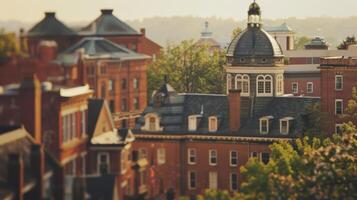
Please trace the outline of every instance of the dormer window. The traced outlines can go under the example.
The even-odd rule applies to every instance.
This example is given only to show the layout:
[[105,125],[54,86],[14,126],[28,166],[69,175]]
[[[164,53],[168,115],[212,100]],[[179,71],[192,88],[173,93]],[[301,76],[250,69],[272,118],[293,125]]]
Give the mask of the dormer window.
[[218,129],[218,121],[217,117],[213,116],[209,117],[209,132],[216,132]]
[[197,129],[198,123],[200,119],[201,115],[192,115],[188,117],[188,130],[191,131],[196,131]]
[[271,120],[272,121],[274,117],[272,116],[266,116],[261,118],[260,119],[260,133],[263,134],[268,134],[270,129],[271,124]]
[[144,118],[145,118],[145,123],[143,127],[142,125],[142,130],[150,131],[154,132],[152,131],[162,131],[163,129],[164,128],[160,127],[160,120],[159,116],[153,113],[149,113],[151,114],[147,114]]
[[291,126],[292,126],[292,121],[295,119],[291,117],[286,117],[281,119],[280,120],[280,133],[283,134],[289,134]]

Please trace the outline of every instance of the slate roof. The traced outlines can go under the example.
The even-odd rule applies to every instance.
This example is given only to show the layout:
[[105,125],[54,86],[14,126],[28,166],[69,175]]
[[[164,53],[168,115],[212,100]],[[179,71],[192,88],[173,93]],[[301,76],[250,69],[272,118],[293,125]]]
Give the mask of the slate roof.
[[264,27],[264,28],[268,33],[271,32],[293,32],[293,29],[292,29],[285,23],[281,24],[280,26],[276,26]]
[[[145,124],[144,116],[149,113],[156,113],[161,119],[160,126],[164,126],[164,133],[175,132],[187,132],[188,128],[188,116],[193,115],[200,115],[200,123],[199,121],[197,132],[204,133],[208,133],[208,117],[217,115],[219,123],[218,128],[218,133],[222,133],[228,130],[228,102],[225,95],[199,94],[177,94],[169,84],[164,84],[158,92],[158,93],[165,97],[160,107],[155,106],[154,100],[151,101],[148,106],[143,112],[136,125],[136,131],[140,131],[140,127]],[[166,92],[168,89],[170,92]]]
[[260,27],[249,27],[246,29],[233,39],[227,50],[227,56],[233,57],[237,57],[241,56],[248,57],[260,56],[269,57],[283,57],[282,51],[279,45],[275,39],[268,33]]
[[104,105],[105,101],[104,99],[89,99],[88,102],[88,118],[87,131],[90,137],[92,137],[93,134],[101,111]]
[[77,35],[74,31],[69,28],[63,23],[56,18],[55,13],[51,12],[46,12],[45,15],[44,19],[42,20],[31,28],[28,32],[28,36],[62,36]]
[[[252,117],[244,123],[242,125],[238,135],[243,136],[250,136],[263,137],[266,135],[260,134],[260,125],[259,118],[267,116],[273,116],[272,123],[269,132],[266,136],[273,137],[285,137],[280,132],[280,119],[287,117],[291,117],[294,118],[293,122],[293,126],[289,133],[286,137],[297,137],[303,133],[304,121],[304,117],[307,113],[306,112],[306,107],[309,105],[320,102],[320,98],[310,97],[292,97],[280,97],[268,98],[261,97],[261,99],[269,99],[263,108],[263,109],[258,112],[254,113]],[[260,100],[257,98],[258,102]]]
[[151,57],[143,54],[137,53],[122,46],[112,42],[104,38],[98,37],[86,37],[67,49],[61,54],[58,57],[55,62],[59,64],[66,65],[71,65],[75,64],[79,58],[79,54],[80,52],[84,54],[85,58],[92,59],[100,58],[107,59],[133,60],[146,59],[150,59]]
[[316,37],[312,39],[309,43],[304,46],[306,47],[317,46],[328,47],[328,43],[324,38],[318,37]]
[[101,10],[102,14],[95,20],[85,27],[80,30],[79,33],[81,35],[104,36],[111,35],[140,35],[137,31],[124,22],[119,19],[112,14],[113,10],[111,9],[105,9]]

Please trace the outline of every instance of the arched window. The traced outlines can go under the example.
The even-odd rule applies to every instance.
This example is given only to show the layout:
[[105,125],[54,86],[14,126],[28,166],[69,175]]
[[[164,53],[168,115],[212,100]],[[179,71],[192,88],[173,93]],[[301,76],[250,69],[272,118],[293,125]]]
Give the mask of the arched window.
[[235,89],[241,89],[241,95],[244,96],[249,96],[249,76],[245,74],[245,75],[238,74],[237,76],[236,74],[235,81]]
[[150,114],[145,115],[144,120],[145,118],[145,123],[141,128],[141,130],[152,131],[162,131],[163,129],[164,128],[160,126],[160,117],[157,115],[153,113],[148,113]]
[[283,80],[283,76],[284,75],[281,74],[277,75],[276,82],[277,86],[276,84],[276,94],[279,95],[283,94],[284,93]]
[[271,75],[260,75],[258,76],[257,77],[257,96],[272,96],[272,87],[273,79]]

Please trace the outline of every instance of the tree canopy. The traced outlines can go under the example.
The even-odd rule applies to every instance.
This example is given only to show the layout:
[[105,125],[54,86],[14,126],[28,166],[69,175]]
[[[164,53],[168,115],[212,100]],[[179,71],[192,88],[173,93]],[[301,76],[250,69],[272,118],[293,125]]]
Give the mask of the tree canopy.
[[355,36],[347,36],[346,39],[341,42],[337,47],[339,50],[343,50],[348,49],[349,46],[355,44],[357,44],[357,42]]
[[301,37],[296,38],[294,42],[294,48],[298,50],[301,50],[305,48],[305,45],[309,43],[311,39],[305,36],[301,36]]
[[148,87],[149,96],[151,96],[152,92],[162,84],[164,76],[167,75],[169,79],[169,83],[179,92],[196,93],[223,93],[225,86],[224,75],[225,53],[219,50],[215,51],[210,51],[209,47],[207,46],[196,45],[194,41],[190,40],[191,41],[184,41],[177,45],[171,45],[164,49],[159,57],[149,66],[148,73],[148,81],[149,89]]
[[4,29],[0,29],[0,57],[6,57],[10,55],[11,53],[15,53],[18,52],[19,49],[15,33],[6,33]]

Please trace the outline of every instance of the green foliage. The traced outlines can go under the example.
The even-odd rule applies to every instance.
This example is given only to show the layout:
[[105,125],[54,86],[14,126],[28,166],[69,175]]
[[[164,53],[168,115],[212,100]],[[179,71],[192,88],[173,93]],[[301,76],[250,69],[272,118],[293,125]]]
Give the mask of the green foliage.
[[242,32],[242,29],[240,27],[236,27],[232,32],[231,40],[232,40]]
[[347,36],[345,40],[341,41],[343,42],[341,43],[336,47],[340,50],[348,49],[349,46],[355,44],[357,44],[357,42],[355,36]]
[[316,137],[320,135],[321,131],[321,124],[324,123],[324,115],[321,111],[321,108],[320,103],[315,103],[313,104],[309,104],[306,108],[305,114],[303,117],[303,131],[304,135],[312,137]]
[[324,140],[303,138],[295,141],[291,143],[287,141],[281,141],[270,146],[272,152],[270,162],[266,165],[252,158],[241,170],[247,181],[241,185],[241,195],[243,199],[320,199],[357,199],[357,160],[357,133],[346,133],[342,136],[335,135],[333,138]]
[[299,37],[295,39],[294,44],[294,48],[298,50],[301,50],[305,48],[305,45],[309,43],[311,39],[305,36],[301,36],[303,37]]
[[15,53],[18,52],[19,49],[15,33],[5,33],[4,29],[0,29],[0,57],[6,57],[11,55],[11,53]]
[[189,41],[184,41],[178,45],[171,45],[162,51],[160,56],[149,66],[148,73],[148,79],[149,85],[148,92],[148,96],[151,96],[152,92],[156,89],[163,83],[163,79],[165,75],[169,76],[170,83],[178,92],[199,93],[223,93],[225,85],[224,74],[225,55],[223,51],[212,51],[206,46],[195,45],[195,41],[191,40]]
[[353,87],[352,90],[352,97],[348,102],[348,104],[343,115],[342,116],[343,119],[347,121],[357,121],[357,88],[355,87]]

